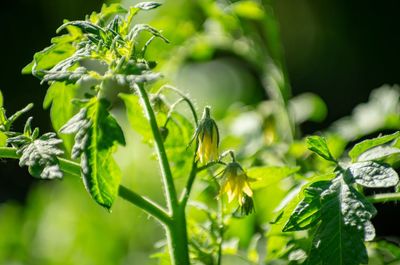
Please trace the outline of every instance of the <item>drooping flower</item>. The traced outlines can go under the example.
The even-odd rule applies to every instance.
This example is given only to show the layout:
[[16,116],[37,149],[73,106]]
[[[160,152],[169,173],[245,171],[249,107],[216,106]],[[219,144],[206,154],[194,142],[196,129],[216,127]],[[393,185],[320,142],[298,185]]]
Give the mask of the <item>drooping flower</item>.
[[218,159],[219,133],[218,128],[215,121],[211,118],[210,113],[210,107],[206,106],[204,110],[202,119],[201,119],[194,135],[193,139],[196,139],[197,143],[198,143],[197,156],[201,164],[203,164],[214,161]]
[[[247,200],[253,196],[253,191],[248,183],[255,180],[247,176],[240,164],[234,161],[229,163],[226,167],[222,173],[222,183],[220,193],[221,194],[227,193],[228,197],[228,201],[231,202],[236,198],[237,198],[239,205],[242,206],[246,203]],[[247,212],[251,212],[248,209]]]

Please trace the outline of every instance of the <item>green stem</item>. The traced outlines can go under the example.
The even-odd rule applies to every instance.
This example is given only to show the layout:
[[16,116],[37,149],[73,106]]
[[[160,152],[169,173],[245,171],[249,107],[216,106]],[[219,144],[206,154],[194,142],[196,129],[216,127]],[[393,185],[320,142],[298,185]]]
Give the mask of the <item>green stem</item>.
[[223,209],[223,199],[221,196],[218,201],[218,237],[219,235],[218,242],[218,246],[217,261],[217,265],[221,265],[222,259],[222,247],[224,234]]
[[381,194],[377,194],[370,196],[367,197],[368,200],[372,203],[381,203],[395,201],[400,201],[400,193],[385,193]]
[[192,164],[191,172],[190,172],[188,180],[186,186],[182,192],[181,201],[180,199],[181,203],[180,204],[184,207],[185,207],[190,196],[190,192],[191,192],[194,181],[198,171],[196,157],[194,157]]
[[[124,186],[120,184],[119,189],[119,196],[124,199],[128,201],[134,205],[142,209],[149,214],[157,219],[163,224],[168,225],[171,223],[171,219],[165,211],[156,204],[148,199],[145,198]],[[79,164],[73,161],[59,157],[58,159],[61,170],[65,173],[75,176],[80,177],[81,175],[81,168]],[[20,155],[17,154],[17,150],[14,148],[6,147],[2,147],[0,150],[0,158],[20,159]]]
[[178,207],[175,211],[172,217],[171,225],[168,227],[167,232],[169,248],[171,256],[171,260],[173,265],[190,265],[189,250],[188,245],[187,226],[185,210],[186,208],[183,204],[182,207]]
[[171,258],[173,265],[190,265],[188,244],[186,216],[185,215],[185,205],[181,205],[178,200],[175,186],[167,155],[156,118],[146,91],[143,86],[134,84],[134,86],[141,99],[144,110],[150,125],[155,143],[156,151],[160,165],[166,197],[167,205],[172,217],[170,225],[166,227],[168,242]]
[[2,147],[1,149],[0,147],[0,157],[2,158],[19,159],[20,157],[20,155],[18,155],[15,148],[6,147]]
[[191,111],[196,125],[198,125],[198,119],[196,111],[194,106],[190,99],[183,93],[178,89],[172,86],[168,85],[165,85],[161,87],[157,93],[158,94],[159,94],[163,91],[161,90],[167,89],[175,93],[181,97],[188,105]]
[[149,214],[153,216],[161,222],[167,226],[171,226],[171,219],[169,215],[167,215],[165,211],[151,201],[139,195],[131,190],[127,188],[122,185],[119,186],[118,194],[120,197],[134,204],[145,211]]
[[137,91],[141,99],[144,109],[146,115],[149,121],[150,126],[152,131],[155,143],[156,151],[160,165],[161,170],[165,189],[166,193],[166,197],[168,208],[173,213],[174,209],[178,207],[177,195],[172,174],[161,134],[160,133],[158,124],[147,93],[142,85],[136,85]]

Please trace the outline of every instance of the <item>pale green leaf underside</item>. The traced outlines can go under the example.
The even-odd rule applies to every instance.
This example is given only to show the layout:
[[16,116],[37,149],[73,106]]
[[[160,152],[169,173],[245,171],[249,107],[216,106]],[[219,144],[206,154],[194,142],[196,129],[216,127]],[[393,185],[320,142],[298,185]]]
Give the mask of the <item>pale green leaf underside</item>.
[[376,162],[370,161],[368,162],[361,162],[353,164],[349,167],[349,171],[354,179],[356,183],[357,183],[365,187],[371,188],[375,188],[390,187],[397,185],[399,179],[398,175],[394,169],[387,165],[378,163]]
[[30,172],[32,176],[39,178],[45,179],[49,179],[62,178],[63,174],[59,166],[57,156],[63,155],[63,151],[58,148],[58,146],[62,141],[56,138],[54,133],[48,133],[43,135],[39,138],[25,145],[18,149],[17,153],[21,155],[19,162],[19,166],[28,166]]
[[366,140],[361,142],[357,144],[349,151],[349,155],[353,162],[356,161],[359,156],[366,151],[372,148],[389,142],[394,140],[400,136],[400,132],[396,132],[396,133],[375,138]]
[[357,160],[360,161],[379,161],[384,160],[393,156],[399,155],[400,153],[400,149],[395,147],[388,146],[384,145],[386,146],[377,146],[370,149],[366,151],[359,156]]

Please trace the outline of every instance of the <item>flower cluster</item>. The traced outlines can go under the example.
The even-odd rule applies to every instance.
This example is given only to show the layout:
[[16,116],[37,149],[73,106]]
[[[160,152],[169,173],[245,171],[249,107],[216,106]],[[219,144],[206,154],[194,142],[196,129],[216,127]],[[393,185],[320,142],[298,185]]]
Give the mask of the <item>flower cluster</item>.
[[[239,163],[235,159],[233,151],[228,151],[221,155],[221,157],[226,156],[223,154],[230,154],[232,157],[232,162],[226,164],[221,176],[222,181],[220,191],[220,195],[227,194],[229,203],[233,201],[236,197],[242,214],[247,215],[254,211],[254,204],[252,198],[253,192],[249,184],[253,179],[247,176],[247,175]],[[197,142],[197,150],[196,155],[201,164],[206,164],[221,159],[218,152],[219,140],[219,131],[216,122],[211,118],[210,111],[210,107],[205,107],[202,118],[197,128],[193,137]]]

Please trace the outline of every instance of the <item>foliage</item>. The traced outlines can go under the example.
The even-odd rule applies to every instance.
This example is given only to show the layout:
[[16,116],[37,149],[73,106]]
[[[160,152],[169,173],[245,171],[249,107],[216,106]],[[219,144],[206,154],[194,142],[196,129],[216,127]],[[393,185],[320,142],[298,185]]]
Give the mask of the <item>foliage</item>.
[[[22,132],[15,132],[12,126],[15,120],[30,109],[31,105],[7,118],[0,93],[0,157],[19,159],[20,166],[27,166],[32,176],[44,179],[60,178],[67,175],[80,176],[87,191],[95,202],[109,211],[120,196],[156,219],[166,231],[167,241],[159,244],[160,251],[152,256],[162,264],[285,264],[331,264],[356,265],[382,259],[379,253],[386,250],[392,261],[396,259],[397,247],[384,241],[370,243],[375,237],[375,230],[371,220],[377,213],[373,204],[374,196],[368,197],[363,189],[393,188],[398,184],[399,132],[363,140],[347,151],[350,141],[381,129],[398,129],[398,92],[395,88],[383,88],[374,92],[370,102],[357,109],[352,117],[337,122],[326,132],[302,138],[296,128],[305,121],[321,121],[326,113],[326,106],[318,96],[310,93],[291,98],[289,79],[283,61],[277,23],[271,9],[254,1],[240,1],[218,5],[212,1],[200,1],[199,8],[210,26],[187,34],[175,50],[163,47],[170,42],[156,27],[133,22],[139,12],[152,10],[162,6],[155,2],[140,3],[128,9],[119,4],[104,5],[99,13],[94,12],[84,20],[66,21],[57,31],[67,33],[52,39],[51,46],[35,54],[32,62],[23,69],[23,73],[31,73],[49,86],[42,106],[50,109],[50,116],[55,133],[39,134],[39,128],[32,129],[30,117]],[[193,100],[180,90],[165,84],[157,70],[169,73],[190,59],[209,60],[218,49],[236,56],[253,67],[270,99],[255,105],[228,110],[223,119],[216,121],[210,107],[206,106],[200,121]],[[133,185],[134,191],[122,185],[121,162],[113,157],[118,148],[127,144],[130,133],[122,122],[126,118],[141,141],[151,147],[158,166],[164,192],[165,206],[135,192],[145,193],[140,185]],[[384,91],[389,91],[397,97],[380,117],[383,121],[377,122],[362,134],[363,127],[353,129],[359,122],[358,111],[373,108],[377,113],[383,106]],[[129,147],[129,154],[142,154],[142,149]],[[397,193],[382,194],[389,200],[399,198]],[[147,59],[157,52],[156,62]],[[118,111],[122,104],[125,109],[125,116]],[[181,29],[173,27],[179,36]],[[252,34],[260,30],[262,35]]]

